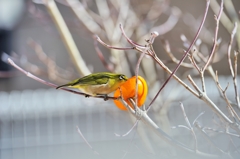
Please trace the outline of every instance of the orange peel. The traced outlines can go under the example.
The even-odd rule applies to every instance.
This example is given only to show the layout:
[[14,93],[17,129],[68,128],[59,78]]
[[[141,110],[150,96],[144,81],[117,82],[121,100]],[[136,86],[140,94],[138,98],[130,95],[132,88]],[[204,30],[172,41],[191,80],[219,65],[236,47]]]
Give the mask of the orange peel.
[[[123,100],[124,100],[132,107],[133,107],[131,103],[127,100],[130,98],[135,98],[136,89],[136,76],[132,76],[134,77],[129,78],[125,83],[120,86],[120,88],[115,91],[114,96],[115,97],[117,98],[121,96],[121,92],[122,93]],[[138,89],[137,96],[138,98],[137,103],[138,107],[141,107],[144,103],[146,99],[148,91],[148,89],[147,84],[144,78],[140,76],[138,76]],[[123,110],[127,110],[127,109],[124,105],[120,100],[114,100],[115,105],[120,109]],[[121,91],[120,90],[121,88]]]

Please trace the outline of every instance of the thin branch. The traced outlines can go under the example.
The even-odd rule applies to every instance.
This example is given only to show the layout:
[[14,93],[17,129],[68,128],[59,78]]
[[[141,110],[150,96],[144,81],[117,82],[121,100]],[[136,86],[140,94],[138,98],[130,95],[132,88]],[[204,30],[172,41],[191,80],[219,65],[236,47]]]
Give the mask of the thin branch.
[[234,74],[233,67],[231,60],[231,51],[233,40],[237,30],[237,23],[234,23],[234,27],[231,34],[230,43],[229,41],[227,56],[228,54],[228,61],[230,72],[233,78],[234,78]]
[[135,110],[129,105],[128,104],[123,98],[122,95],[121,90],[120,88],[121,98],[120,97],[121,101],[125,106],[132,114],[136,115],[136,110],[139,108],[136,106],[134,106],[134,102],[133,104],[134,108],[136,108]]
[[217,41],[219,27],[219,23],[221,16],[221,15],[223,11],[223,0],[221,0],[221,3],[219,12],[217,16],[215,14],[216,26],[215,31],[214,40],[211,52],[207,61],[202,70],[204,72],[212,60],[212,58],[214,55],[216,51],[216,47],[218,42]]
[[190,131],[192,130],[188,127],[184,125],[178,125],[176,126],[175,126],[170,127],[174,129],[177,128],[184,128]]
[[205,93],[206,93],[206,89],[204,77],[204,70],[203,72],[202,67],[199,71],[200,77],[202,88],[202,92]]
[[[126,101],[122,100],[123,104],[132,111],[130,111],[137,119],[141,120],[140,119],[148,126],[162,139],[171,145],[175,147],[190,153],[191,154],[195,154],[206,157],[218,157],[215,155],[209,154],[198,151],[196,151],[187,147],[181,143],[177,141],[176,141],[171,137],[168,135],[152,121],[152,119],[148,116],[147,111],[144,111],[140,109],[139,110],[138,106],[136,111],[131,108],[127,103]],[[130,99],[130,101],[133,105],[134,104],[134,100]]]
[[144,49],[145,47],[145,46],[138,44],[130,39],[126,34],[122,26],[122,24],[119,25],[119,26],[121,30],[123,35],[127,40],[130,44],[136,47],[138,47]]
[[137,101],[138,103],[138,81],[139,67],[142,60],[145,55],[146,50],[147,52],[147,47],[143,53],[142,51],[142,53],[138,60],[135,71],[136,80],[135,87],[135,106],[139,105],[138,104]]
[[[10,71],[0,71],[0,78],[6,78],[13,77],[17,75],[18,75],[18,71],[12,70]],[[4,53],[0,54],[1,56],[0,57],[0,61],[4,61],[3,62],[7,63],[7,60],[9,56],[7,53],[3,52]]]
[[211,144],[218,150],[222,153],[226,155],[227,153],[218,147],[219,146],[214,143],[214,142],[207,134],[203,129],[203,128],[200,124],[199,122],[195,122],[195,124],[194,124],[200,131],[210,144]]
[[111,49],[122,50],[132,50],[136,48],[132,47],[116,47],[109,45],[105,43],[96,35],[95,34],[95,39],[100,43],[107,48]]
[[[210,64],[210,67],[209,65],[207,69],[210,75],[211,75],[213,79],[216,79],[216,75],[214,71],[212,66]],[[202,54],[198,53],[197,55],[200,57],[203,62],[204,62],[208,61],[206,59]],[[220,97],[224,99],[223,95],[219,89],[218,90]],[[228,102],[232,105],[236,105],[237,106],[236,104],[230,101]],[[216,80],[215,82],[216,86],[217,86]]]
[[[229,18],[226,14],[227,13],[223,12],[220,20],[222,24],[227,30],[230,34],[231,30],[232,32],[233,24]],[[218,0],[211,0],[210,6],[214,13],[217,14],[219,12],[218,8],[220,7],[217,1]]]
[[149,105],[150,107],[153,104],[157,97],[160,93],[161,91],[169,81],[171,78],[176,72],[181,65],[182,62],[184,61],[192,47],[195,43],[200,33],[206,18],[208,11],[210,0],[207,0],[206,6],[205,13],[200,26],[192,42],[184,55],[181,59],[179,63],[168,78],[157,93]]
[[188,56],[191,63],[193,64],[191,65],[193,69],[193,66],[200,74],[200,69],[197,64],[192,54],[191,54]]
[[232,31],[230,41],[228,47],[228,61],[229,67],[233,80],[234,87],[235,93],[235,98],[238,108],[240,109],[239,95],[238,93],[237,82],[236,77],[237,79],[237,53],[238,52],[234,51],[234,67],[231,60],[231,50],[234,37],[237,31],[237,28],[238,26],[236,21],[234,24],[234,27]]
[[228,82],[228,84],[225,88],[225,89],[222,88],[218,80],[218,75],[216,70],[216,81],[218,88],[221,92],[223,95],[225,101],[227,105],[227,107],[233,119],[236,121],[236,117],[240,122],[240,119],[238,115],[235,110],[234,110],[227,97],[226,92],[228,88],[229,84]]
[[[198,97],[198,93],[196,92],[190,87],[185,83],[177,76],[174,74],[173,75],[173,79],[174,77],[177,82],[178,82],[189,91],[195,96]],[[158,65],[162,67],[168,74],[172,74],[172,71],[167,67],[165,65],[157,56],[152,56],[155,61],[156,61]],[[148,107],[147,109],[148,111],[150,107]],[[150,55],[153,53],[149,53]]]
[[180,102],[180,107],[182,111],[184,118],[185,121],[190,129],[192,128],[192,127],[186,114],[183,104]]
[[238,56],[239,52],[235,51],[234,56],[234,80],[233,78],[234,82],[234,87],[235,93],[235,97],[237,104],[237,105],[240,110],[240,103],[238,90],[237,79],[237,66]]
[[[140,57],[139,58],[137,63],[135,72],[136,80],[135,99],[135,105],[139,105],[137,103],[138,99],[137,101],[138,95],[138,77],[139,67],[142,60],[146,53],[149,48],[147,47],[153,48],[152,47],[152,43],[153,44],[155,39],[159,34],[156,32],[152,32],[150,37],[148,41],[147,39],[148,47],[146,46],[143,50],[143,52],[142,52]],[[123,32],[124,32],[124,31],[122,28]],[[145,108],[144,106],[143,108]]]
[[218,106],[213,103],[209,98],[206,93],[203,93],[198,87],[193,80],[189,74],[188,79],[197,91],[198,91],[199,95],[197,97],[204,101],[206,104],[210,106],[210,107],[218,116],[219,117],[229,124],[231,127],[232,128],[238,132],[240,132],[240,127],[238,123],[234,122],[225,115],[218,107]]
[[105,68],[111,72],[115,71],[114,70],[113,65],[109,64],[108,64],[103,55],[97,44],[97,40],[98,39],[94,38],[94,46],[98,56],[100,59],[102,63],[105,67]]
[[206,111],[202,112],[201,112],[195,119],[192,124],[193,125],[196,123],[194,122],[198,122],[197,121],[205,112]]
[[214,132],[228,135],[235,137],[240,138],[240,135],[238,134],[231,133],[227,131],[218,130],[213,128],[208,127],[204,127],[203,130],[211,131]]
[[78,126],[76,126],[77,131],[84,141],[88,146],[94,153],[94,154],[101,155],[96,151],[94,149],[87,140],[82,133]]
[[[40,78],[35,76],[29,72],[25,71],[24,69],[20,67],[16,64],[14,62],[11,58],[8,57],[7,60],[9,63],[11,65],[23,73],[27,76],[41,83],[54,88],[58,87],[59,86],[52,83],[46,81]],[[108,99],[115,100],[120,98],[112,97],[107,96],[107,98],[104,96],[94,96],[90,95],[80,92],[69,89],[63,88],[59,88],[65,91],[67,91],[75,94],[82,95],[88,97],[97,98],[101,98],[105,100]]]
[[[64,70],[57,65],[55,61],[48,56],[43,50],[41,45],[34,41],[35,40],[29,39],[27,43],[33,48],[38,58],[47,68],[47,74],[50,80],[51,79],[53,81],[62,81],[66,82],[65,78],[67,77],[65,76],[70,77],[74,75],[68,71]],[[33,64],[28,63],[28,66],[26,66],[27,68]],[[38,71],[33,71],[33,69],[32,68],[31,72],[35,73]],[[31,67],[38,67],[35,65]],[[59,73],[60,72],[62,73]]]
[[201,98],[202,94],[201,96],[201,91],[194,81],[190,75],[187,76],[187,77],[190,82],[195,89],[198,93],[199,94],[199,98]]
[[122,135],[115,133],[114,132],[115,136],[120,137],[124,137],[130,134],[130,131],[131,133],[136,126],[137,128],[138,122],[141,120],[136,120],[134,124],[130,129],[130,130],[126,132],[126,133]]
[[[164,47],[163,47],[165,51],[174,63],[178,64],[179,62],[179,60],[175,57],[171,51],[170,45],[168,41],[166,40],[162,40],[162,43]],[[193,68],[193,66],[192,65],[188,63],[182,62],[181,66],[182,65],[184,67],[189,68]]]
[[235,149],[235,152],[239,152],[237,153],[240,154],[239,146],[236,145],[231,137],[230,138],[231,142]]
[[[147,111],[144,111],[140,109],[139,110],[138,106],[136,110],[133,110],[123,99],[122,102],[125,106],[131,110],[130,112],[138,119],[140,120],[140,119],[146,123],[149,127],[153,129],[156,134],[163,139],[168,143],[172,145],[187,151],[188,152],[192,152],[194,151],[188,148],[182,144],[176,141],[169,136],[157,126],[147,114]],[[134,101],[132,100],[129,101],[133,104],[134,104]],[[137,112],[139,113],[136,113]]]
[[191,125],[184,109],[184,106],[183,105],[180,101],[180,106],[183,114],[184,116],[185,121],[190,129],[191,132],[194,138],[195,144],[194,143],[194,148],[196,152],[198,151],[197,146],[197,138],[192,126]]

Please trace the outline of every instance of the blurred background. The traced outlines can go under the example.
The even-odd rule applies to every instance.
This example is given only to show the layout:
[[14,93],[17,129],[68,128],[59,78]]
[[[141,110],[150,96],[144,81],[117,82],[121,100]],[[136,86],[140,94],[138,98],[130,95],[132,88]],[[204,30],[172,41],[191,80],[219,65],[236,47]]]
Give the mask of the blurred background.
[[[47,158],[51,159],[58,158],[155,158],[176,156],[175,152],[163,143],[148,131],[141,131],[145,125],[139,125],[138,131],[134,130],[125,137],[118,137],[114,134],[124,134],[131,128],[135,120],[128,113],[118,110],[110,100],[106,102],[100,99],[92,99],[48,87],[26,76],[1,60],[0,67],[0,158],[6,159],[19,158]],[[6,53],[12,56],[15,62],[26,70],[39,77],[59,85],[82,76],[78,71],[70,57],[60,34],[46,6],[41,0],[0,0],[0,54]],[[154,47],[160,59],[164,61],[170,61],[169,57],[165,52],[162,40],[168,40],[172,51],[177,58],[181,57],[183,51],[186,47],[182,34],[191,42],[203,16],[206,0],[160,0],[152,1],[134,0],[129,2],[129,10],[139,15],[136,25],[139,25],[138,29],[131,29],[137,27],[131,19],[119,22],[128,25],[126,31],[132,39],[143,44],[145,39],[149,36],[153,28],[160,32],[160,36],[155,40]],[[193,121],[201,112],[205,111],[204,117],[199,120],[207,125],[213,123],[208,120],[213,118],[211,110],[195,97],[187,98],[191,94],[171,79],[171,83],[166,87],[160,97],[155,107],[150,113],[155,121],[170,135],[188,145],[193,145],[192,135],[187,131],[171,129],[171,127],[185,122],[179,106],[179,101],[183,101],[189,119]],[[95,50],[93,35],[96,34],[107,43],[116,46],[129,46],[124,39],[115,41],[108,36],[117,34],[121,35],[120,30],[108,30],[108,33],[102,32],[91,32],[79,19],[70,5],[64,0],[58,0],[56,3],[88,68],[92,72],[98,72],[109,71],[104,65]],[[230,35],[226,28],[220,23],[219,36],[222,42],[218,49],[218,54],[214,60],[213,68],[219,72],[220,82],[225,83],[231,79],[226,56]],[[139,55],[133,51],[128,51],[129,56],[112,58],[113,53],[98,44],[107,62],[112,63],[118,59],[130,63],[127,67],[123,64],[118,67],[113,64],[114,70],[132,76],[135,68],[136,60]],[[154,79],[147,78],[150,90],[148,103],[160,87],[161,83],[166,79],[166,73],[160,69],[150,65],[149,61],[145,61],[147,66],[142,66],[140,73],[143,77],[147,77],[149,72],[158,76]],[[215,29],[214,12],[209,9],[203,31],[200,36],[202,40],[201,51],[207,53],[211,48]],[[219,98],[218,91],[212,79],[207,74],[206,81],[209,96],[224,110],[226,106]],[[92,16],[100,20],[98,4],[94,1],[84,1],[80,3]],[[177,73],[181,78],[191,73],[199,83],[196,71],[181,67]],[[116,19],[118,15],[124,14],[125,10],[119,13],[112,0],[107,1],[112,17]],[[88,141],[100,155],[96,154],[84,141],[77,131],[76,126],[80,128],[82,133]],[[228,91],[229,98],[234,100],[234,90],[231,84]],[[238,14],[240,4],[239,0],[232,0]],[[200,140],[199,146],[202,151],[209,151]],[[166,63],[172,69],[177,65],[173,63]],[[237,42],[234,41],[233,49],[237,50]],[[155,111],[159,112],[159,117],[154,116]],[[144,135],[148,136],[148,141],[145,141]],[[216,143],[226,142],[220,139]],[[165,112],[160,105],[165,105]],[[152,73],[152,67],[157,70]],[[240,152],[239,144],[236,146]],[[101,19],[105,22],[109,19]],[[159,74],[155,73],[159,70]]]

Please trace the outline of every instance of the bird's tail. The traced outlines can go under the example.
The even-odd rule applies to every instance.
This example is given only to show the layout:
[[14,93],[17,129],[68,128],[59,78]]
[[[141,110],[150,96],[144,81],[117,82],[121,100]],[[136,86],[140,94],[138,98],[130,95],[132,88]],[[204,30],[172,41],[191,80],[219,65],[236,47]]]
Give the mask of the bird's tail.
[[73,84],[68,84],[70,83],[66,84],[56,87],[56,89],[63,88],[61,87],[71,86]]

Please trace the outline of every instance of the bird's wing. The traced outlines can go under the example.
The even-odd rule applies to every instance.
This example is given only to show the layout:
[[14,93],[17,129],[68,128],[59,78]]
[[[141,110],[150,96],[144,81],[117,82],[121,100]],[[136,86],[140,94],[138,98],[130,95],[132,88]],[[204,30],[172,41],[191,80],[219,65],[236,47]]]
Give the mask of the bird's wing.
[[98,85],[107,84],[107,83],[109,79],[108,77],[101,77],[101,78],[97,76],[98,77],[90,77],[84,78],[84,77],[78,80],[75,80],[77,81],[73,83],[72,86],[80,84],[81,85]]

